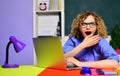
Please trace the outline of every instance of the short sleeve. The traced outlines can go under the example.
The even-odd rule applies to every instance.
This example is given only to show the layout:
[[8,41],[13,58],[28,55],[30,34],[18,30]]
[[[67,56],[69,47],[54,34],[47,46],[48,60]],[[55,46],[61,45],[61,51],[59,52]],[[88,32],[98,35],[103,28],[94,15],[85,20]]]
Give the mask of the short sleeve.
[[73,49],[74,47],[74,45],[70,38],[69,38],[64,45],[63,48],[64,53],[65,53]]
[[109,43],[103,38],[102,37],[99,44],[100,48],[100,49],[104,59],[112,59],[118,61],[119,61],[119,56],[118,55]]
[[78,39],[74,37],[70,37],[66,42],[63,47],[63,49],[64,53],[65,53],[72,50],[74,48],[81,43],[82,40],[78,40]]

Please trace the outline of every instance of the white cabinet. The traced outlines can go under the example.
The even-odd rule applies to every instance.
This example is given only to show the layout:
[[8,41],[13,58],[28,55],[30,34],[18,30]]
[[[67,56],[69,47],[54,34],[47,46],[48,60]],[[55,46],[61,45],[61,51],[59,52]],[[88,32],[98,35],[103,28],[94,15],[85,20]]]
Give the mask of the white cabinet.
[[44,36],[60,36],[62,38],[64,35],[64,0],[33,0],[33,37]]

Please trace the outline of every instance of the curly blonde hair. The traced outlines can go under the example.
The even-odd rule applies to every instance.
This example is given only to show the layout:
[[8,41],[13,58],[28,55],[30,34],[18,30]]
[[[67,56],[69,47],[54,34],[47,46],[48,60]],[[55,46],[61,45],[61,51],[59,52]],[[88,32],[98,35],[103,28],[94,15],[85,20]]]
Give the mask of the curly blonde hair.
[[77,17],[73,20],[72,25],[71,33],[70,36],[73,36],[79,39],[81,37],[79,36],[83,36],[82,35],[79,29],[79,27],[81,26],[81,22],[82,24],[86,18],[90,15],[92,15],[94,18],[97,25],[96,34],[99,34],[101,37],[106,38],[107,38],[107,34],[106,27],[104,23],[103,19],[94,12],[89,11],[85,11],[77,15]]

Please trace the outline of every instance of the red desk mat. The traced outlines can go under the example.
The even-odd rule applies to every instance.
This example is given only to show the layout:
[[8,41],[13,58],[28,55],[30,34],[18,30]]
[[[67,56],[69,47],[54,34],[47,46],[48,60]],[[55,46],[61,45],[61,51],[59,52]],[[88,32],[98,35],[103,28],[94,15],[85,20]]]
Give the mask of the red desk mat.
[[83,76],[81,75],[80,74],[80,70],[75,70],[67,71],[63,70],[51,69],[45,69],[45,70],[38,74],[37,76]]
[[[70,70],[70,71],[66,71],[66,70],[57,70],[57,69],[46,69],[37,75],[37,76],[85,76],[85,75],[82,75],[80,74],[80,70]],[[92,75],[91,76],[112,76],[112,75],[99,75],[96,73],[96,69],[91,69],[92,72]],[[114,70],[104,69],[103,71],[113,71]],[[90,76],[90,75],[89,76]]]

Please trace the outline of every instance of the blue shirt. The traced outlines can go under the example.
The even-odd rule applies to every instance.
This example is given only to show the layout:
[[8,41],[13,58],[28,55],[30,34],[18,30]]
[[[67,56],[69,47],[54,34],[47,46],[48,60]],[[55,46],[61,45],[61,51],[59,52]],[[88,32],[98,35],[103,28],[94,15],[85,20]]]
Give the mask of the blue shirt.
[[[95,45],[84,49],[75,56],[75,58],[81,61],[94,61],[106,59],[113,59],[117,61],[119,61],[119,57],[117,53],[115,51],[110,45],[104,38],[101,38],[98,44]],[[71,50],[81,43],[83,39],[81,39],[79,40],[74,37],[71,37],[71,40],[70,37],[64,45],[63,48],[64,53],[71,51]]]

